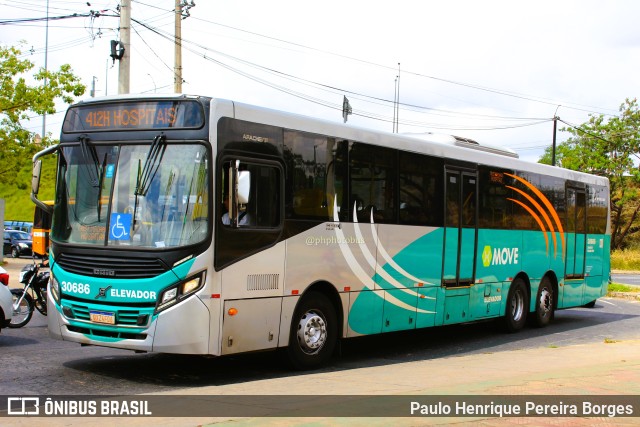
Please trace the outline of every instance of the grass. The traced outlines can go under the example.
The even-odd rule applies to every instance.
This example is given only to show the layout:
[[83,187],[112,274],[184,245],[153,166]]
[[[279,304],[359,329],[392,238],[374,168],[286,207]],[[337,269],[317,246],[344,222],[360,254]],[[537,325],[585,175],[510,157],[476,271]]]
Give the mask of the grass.
[[610,283],[608,286],[608,292],[640,292],[640,288],[635,286],[630,286],[622,284],[614,283]]
[[640,271],[640,249],[626,249],[624,250],[620,250],[612,251],[611,256],[611,268],[614,270]]

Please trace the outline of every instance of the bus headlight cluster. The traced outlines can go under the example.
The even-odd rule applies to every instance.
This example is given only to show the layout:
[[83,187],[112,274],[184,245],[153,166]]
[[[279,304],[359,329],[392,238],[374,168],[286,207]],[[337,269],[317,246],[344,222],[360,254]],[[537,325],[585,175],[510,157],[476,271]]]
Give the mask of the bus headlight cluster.
[[59,283],[55,276],[51,274],[49,282],[50,292],[55,302],[59,305],[60,305],[60,292]]
[[177,284],[163,290],[160,295],[156,309],[156,313],[166,309],[194,294],[204,286],[206,271],[201,272],[196,274]]

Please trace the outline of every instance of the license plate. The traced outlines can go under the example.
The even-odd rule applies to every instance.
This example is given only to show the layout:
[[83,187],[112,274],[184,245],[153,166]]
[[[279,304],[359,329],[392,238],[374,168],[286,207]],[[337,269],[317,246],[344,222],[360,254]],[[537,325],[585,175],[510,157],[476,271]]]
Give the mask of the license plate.
[[115,324],[115,317],[114,313],[110,312],[96,311],[90,311],[90,320],[93,322],[108,324]]

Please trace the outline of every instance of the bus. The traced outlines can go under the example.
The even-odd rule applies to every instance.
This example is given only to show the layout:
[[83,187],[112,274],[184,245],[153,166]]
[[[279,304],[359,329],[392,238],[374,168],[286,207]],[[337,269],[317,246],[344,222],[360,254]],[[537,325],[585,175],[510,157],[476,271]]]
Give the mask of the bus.
[[[68,107],[58,144],[35,154],[32,201],[52,213],[49,253],[51,272],[47,325],[52,336],[66,341],[138,351],[222,356],[281,348],[296,369],[309,369],[328,362],[341,339],[376,334],[499,318],[507,331],[516,332],[529,323],[539,327],[548,325],[556,310],[591,305],[607,291],[610,263],[609,183],[604,177],[522,161],[512,152],[485,146],[468,139],[435,135],[406,135],[378,132],[215,98],[179,95],[171,96],[125,96],[83,101]],[[50,208],[37,198],[42,155],[58,155],[55,200]]]

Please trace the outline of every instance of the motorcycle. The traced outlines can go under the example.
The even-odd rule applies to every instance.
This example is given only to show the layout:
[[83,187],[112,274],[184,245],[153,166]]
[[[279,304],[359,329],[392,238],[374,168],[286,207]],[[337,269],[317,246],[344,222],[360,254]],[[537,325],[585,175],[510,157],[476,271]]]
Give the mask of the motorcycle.
[[50,272],[40,270],[49,266],[44,263],[37,264],[34,257],[34,262],[23,267],[20,273],[19,282],[24,285],[24,289],[11,289],[13,300],[13,312],[11,320],[9,324],[9,328],[19,328],[25,326],[31,319],[35,307],[41,314],[47,316],[47,286],[50,276]]

